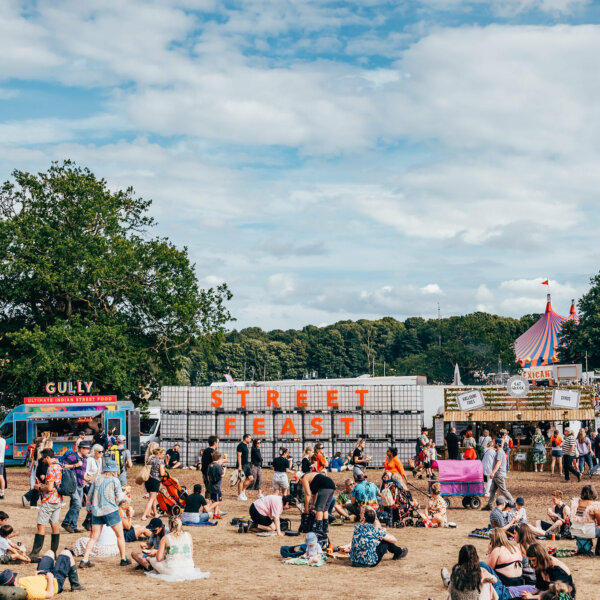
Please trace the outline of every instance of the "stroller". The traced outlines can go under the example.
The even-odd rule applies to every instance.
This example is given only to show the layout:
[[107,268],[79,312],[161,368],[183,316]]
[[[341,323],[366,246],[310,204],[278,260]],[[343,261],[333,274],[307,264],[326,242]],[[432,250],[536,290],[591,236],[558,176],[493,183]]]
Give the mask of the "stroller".
[[417,509],[411,492],[406,488],[398,480],[392,479],[383,482],[381,489],[388,488],[394,501],[393,505],[385,507],[383,519],[390,527],[400,528],[413,526],[420,527],[424,527],[425,525],[423,520]]
[[188,493],[182,488],[177,480],[173,478],[167,472],[160,478],[165,491],[162,488],[157,495],[157,504],[162,514],[166,514],[176,516],[182,513],[186,503]]
[[[483,466],[480,460],[465,460],[461,461],[451,460],[438,460],[439,476],[439,482],[441,486],[441,496],[443,496],[448,506],[450,506],[450,497],[455,496],[462,496],[462,504],[464,508],[478,509],[481,505],[480,497],[484,496]],[[429,482],[429,490],[434,482]]]

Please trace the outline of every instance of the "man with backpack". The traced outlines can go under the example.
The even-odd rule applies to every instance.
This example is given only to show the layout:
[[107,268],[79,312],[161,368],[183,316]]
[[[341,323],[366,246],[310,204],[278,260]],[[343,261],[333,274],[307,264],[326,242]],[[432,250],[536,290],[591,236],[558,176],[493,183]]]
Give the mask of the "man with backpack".
[[51,549],[56,556],[59,547],[60,539],[59,521],[62,504],[62,496],[59,492],[62,483],[63,471],[55,457],[53,450],[48,448],[42,451],[40,460],[48,466],[44,483],[36,483],[35,487],[41,495],[41,504],[37,517],[37,528],[30,557],[32,562],[39,562],[39,556],[44,544],[46,525],[51,524]]
[[116,444],[109,447],[108,453],[112,455],[112,459],[116,462],[119,469],[119,480],[123,488],[127,483],[127,470],[133,466],[131,454],[129,450],[125,448],[126,438],[124,435],[118,435],[116,439]]
[[89,455],[91,447],[90,442],[84,440],[79,445],[76,452],[68,451],[63,458],[63,465],[64,469],[73,471],[76,477],[76,490],[71,496],[70,505],[69,509],[62,522],[62,527],[69,533],[78,533],[79,529],[77,528],[79,515],[82,507],[83,497],[83,490],[86,483],[87,456]]
[[109,446],[109,442],[108,437],[104,431],[104,426],[99,423],[97,433],[93,437],[93,443],[100,445],[106,450]]

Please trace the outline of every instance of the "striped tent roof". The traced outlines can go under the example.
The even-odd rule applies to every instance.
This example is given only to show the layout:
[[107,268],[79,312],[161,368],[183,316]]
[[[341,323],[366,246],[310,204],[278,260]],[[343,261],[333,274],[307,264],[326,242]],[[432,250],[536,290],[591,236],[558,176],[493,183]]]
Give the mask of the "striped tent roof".
[[560,362],[556,351],[560,344],[559,336],[562,329],[562,324],[568,319],[553,312],[550,295],[548,293],[546,309],[544,315],[531,327],[515,341],[515,353],[519,364],[523,367],[541,366]]
[[577,313],[576,310],[574,299],[573,298],[568,319],[576,321],[577,323],[579,322],[579,318]]

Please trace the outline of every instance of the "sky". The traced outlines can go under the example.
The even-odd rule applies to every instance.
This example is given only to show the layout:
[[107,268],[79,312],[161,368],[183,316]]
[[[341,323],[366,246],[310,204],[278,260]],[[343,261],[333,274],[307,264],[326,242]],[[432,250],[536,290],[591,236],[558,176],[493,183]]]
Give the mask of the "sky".
[[294,328],[332,323],[344,319],[422,316],[446,316],[482,310],[508,316],[544,311],[547,278],[555,310],[564,315],[600,269],[599,223],[600,155],[600,3],[587,0],[155,0],[20,0],[3,0],[0,33],[0,180],[9,179],[12,170],[45,171],[53,160],[71,159],[106,179],[113,190],[132,185],[140,196],[151,199],[156,233],[188,248],[202,288],[226,281],[234,295],[229,309],[237,320],[231,327]]

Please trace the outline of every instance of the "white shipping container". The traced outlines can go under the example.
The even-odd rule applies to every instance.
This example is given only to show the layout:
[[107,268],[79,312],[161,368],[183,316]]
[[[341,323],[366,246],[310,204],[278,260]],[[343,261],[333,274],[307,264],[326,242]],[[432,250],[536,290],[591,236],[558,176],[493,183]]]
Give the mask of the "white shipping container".
[[206,439],[201,441],[192,441],[187,443],[187,454],[188,466],[193,466],[197,464],[201,461],[201,456],[203,451],[208,445]]
[[244,413],[217,413],[217,430],[216,435],[221,439],[236,439],[241,441],[242,436],[246,433]]
[[363,418],[363,437],[370,438],[377,438],[381,439],[390,437],[392,433],[391,426],[391,416],[389,413],[379,414],[364,413]]
[[211,405],[212,400],[210,393],[210,388],[202,387],[190,387],[188,397],[189,412],[211,412],[215,409]]
[[369,468],[382,468],[387,454],[387,450],[390,445],[389,442],[368,442],[366,448],[367,455],[371,457],[371,460],[369,464]]
[[188,435],[187,428],[187,423],[188,417],[186,414],[170,413],[161,412],[161,439],[168,439],[166,440],[174,439],[187,440]]
[[216,435],[217,429],[216,422],[216,418],[214,414],[189,414],[189,440],[206,440],[211,435]]
[[274,413],[274,425],[275,441],[280,440],[301,440],[302,436],[303,413]]
[[247,413],[245,417],[246,432],[257,438],[270,440],[271,442],[274,440],[273,417],[273,413]]

